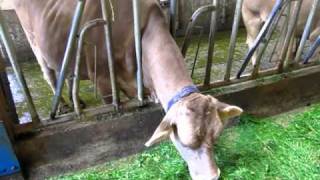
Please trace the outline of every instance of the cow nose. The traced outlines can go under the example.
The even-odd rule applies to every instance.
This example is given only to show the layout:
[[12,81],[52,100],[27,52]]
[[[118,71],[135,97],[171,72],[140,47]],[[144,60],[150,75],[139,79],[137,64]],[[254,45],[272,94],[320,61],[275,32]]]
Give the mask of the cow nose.
[[220,174],[221,173],[219,167],[217,170],[217,176],[214,177],[209,180],[219,180]]
[[208,179],[209,180],[219,180],[220,176],[220,170],[218,167],[217,171],[217,175]]

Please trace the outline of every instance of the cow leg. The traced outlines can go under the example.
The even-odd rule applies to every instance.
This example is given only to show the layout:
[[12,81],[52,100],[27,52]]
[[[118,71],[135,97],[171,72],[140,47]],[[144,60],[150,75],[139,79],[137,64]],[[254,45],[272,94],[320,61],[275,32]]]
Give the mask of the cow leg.
[[[55,95],[56,91],[56,75],[54,70],[48,68],[44,65],[39,64],[41,65],[41,69],[43,73],[44,77],[44,78],[47,82],[52,90],[52,91]],[[60,100],[59,109],[58,107],[59,114],[64,114],[72,111],[68,104],[66,102],[62,96]]]
[[[74,105],[73,102],[73,95],[72,91],[73,83],[74,82],[73,78],[70,77],[66,79],[67,89],[68,87],[68,94],[69,100],[71,103],[73,108]],[[84,101],[80,98],[79,97],[80,108],[83,109],[87,106],[86,105]]]
[[[259,33],[261,28],[263,24],[263,20],[258,16],[250,12],[250,10],[246,10],[245,6],[242,11],[243,13],[243,20],[246,28],[247,34],[247,38],[246,42],[250,49],[251,48],[252,48],[254,42]],[[257,55],[258,54],[254,53],[251,60],[252,65],[255,65],[257,60]]]
[[[32,37],[34,36],[27,31],[25,31],[27,38],[39,64],[44,78],[47,82],[51,89],[54,94],[55,94],[56,90],[56,74],[54,70],[49,68],[46,63],[46,62],[43,57],[40,49],[35,42]],[[71,112],[71,109],[66,102],[62,96],[60,100],[59,109],[58,107],[59,114],[68,113],[66,112]]]
[[101,75],[97,77],[97,87],[99,91],[103,101],[106,104],[111,104],[112,102],[112,91],[110,87],[111,87],[110,80],[104,76],[101,76]]

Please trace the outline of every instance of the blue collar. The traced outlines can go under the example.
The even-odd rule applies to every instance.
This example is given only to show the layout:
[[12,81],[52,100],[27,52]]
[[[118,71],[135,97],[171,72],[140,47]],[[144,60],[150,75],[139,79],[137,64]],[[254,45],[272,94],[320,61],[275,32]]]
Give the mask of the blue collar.
[[168,112],[172,106],[183,98],[193,93],[195,93],[199,92],[198,88],[194,85],[189,85],[191,86],[186,86],[179,91],[176,95],[172,97],[168,103],[166,110],[166,112]]

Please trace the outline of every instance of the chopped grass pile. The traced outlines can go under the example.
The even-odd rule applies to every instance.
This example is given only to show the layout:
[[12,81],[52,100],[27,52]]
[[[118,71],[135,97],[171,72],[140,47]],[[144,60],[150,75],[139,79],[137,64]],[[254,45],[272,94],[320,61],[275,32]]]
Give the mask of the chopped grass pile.
[[[215,146],[215,156],[217,163],[221,170],[223,179],[301,179],[316,180],[320,179],[320,105],[316,105],[296,112],[292,112],[273,117],[265,118],[256,118],[244,115],[241,119],[240,125],[226,130],[224,132]],[[170,142],[166,142],[154,148],[140,154],[134,156],[93,168],[67,175],[56,177],[51,179],[64,179],[68,180],[79,179],[135,179],[147,180],[152,179],[190,179],[186,165]]]

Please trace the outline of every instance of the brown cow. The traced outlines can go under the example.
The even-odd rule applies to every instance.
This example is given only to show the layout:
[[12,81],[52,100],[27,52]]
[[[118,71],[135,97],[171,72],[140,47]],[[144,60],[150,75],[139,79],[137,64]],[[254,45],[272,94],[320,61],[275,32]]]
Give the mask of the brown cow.
[[[267,19],[276,1],[277,0],[244,0],[242,9],[242,13],[243,19],[247,33],[247,43],[249,47],[253,47],[252,46],[263,24]],[[295,35],[298,39],[302,35],[313,1],[314,0],[303,0],[301,9],[299,17],[296,28]],[[312,42],[316,40],[317,36],[320,35],[320,12],[317,11],[314,22],[312,31],[311,32],[310,39]],[[255,54],[252,58],[252,64],[254,65],[256,62],[256,58]]]
[[[212,144],[221,132],[227,120],[232,117],[240,115],[242,110],[238,107],[225,104],[210,96],[200,94],[193,85],[192,80],[188,74],[183,57],[175,41],[169,33],[166,22],[157,0],[140,0],[141,18],[143,67],[145,89],[157,96],[164,108],[168,110],[167,114],[151,138],[146,145],[151,145],[166,137],[170,136],[182,156],[187,161],[192,178],[198,180],[214,180],[219,178],[219,171],[212,157]],[[76,5],[76,0],[15,0],[16,11],[46,77],[59,71],[72,16]],[[135,96],[136,90],[136,82],[135,75],[136,71],[133,36],[132,1],[128,0],[112,0],[115,17],[113,24],[113,40],[117,82],[121,90],[129,97]],[[111,92],[107,69],[103,27],[98,27],[87,34],[86,40],[98,46],[98,87],[102,96],[108,96]],[[82,79],[88,78],[93,79],[93,52],[91,47],[86,47],[83,53],[85,65],[82,66]],[[88,0],[84,13],[83,23],[101,16],[99,3],[95,0]],[[68,69],[72,72],[73,64]],[[50,85],[54,86],[53,80]]]

